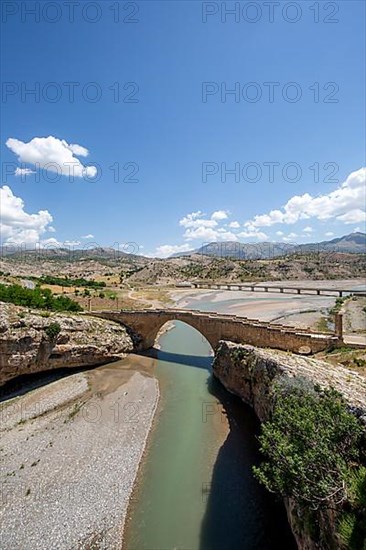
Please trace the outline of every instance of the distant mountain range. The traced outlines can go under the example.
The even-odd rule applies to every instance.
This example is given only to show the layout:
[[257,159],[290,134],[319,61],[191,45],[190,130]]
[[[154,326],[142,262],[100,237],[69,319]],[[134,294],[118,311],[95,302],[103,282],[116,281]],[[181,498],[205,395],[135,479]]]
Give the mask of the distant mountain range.
[[366,233],[355,232],[344,236],[327,241],[323,241],[316,243],[296,244],[275,242],[241,243],[233,241],[215,242],[208,243],[197,249],[172,255],[171,257],[177,257],[197,255],[232,258],[237,259],[266,259],[299,253],[337,252],[342,253],[366,253]]
[[[296,244],[275,242],[241,243],[233,241],[215,242],[208,243],[197,249],[185,252],[173,254],[170,258],[204,256],[237,259],[267,259],[300,253],[336,252],[343,253],[353,253],[366,254],[366,233],[356,232],[328,241],[323,241],[318,243]],[[133,247],[126,248],[126,252],[110,247],[94,247],[90,245],[82,249],[49,247],[41,249],[21,249],[17,251],[12,247],[3,246],[0,252],[0,256],[18,260],[32,259],[39,256],[45,259],[63,262],[76,262],[86,260],[94,260],[100,262],[114,260],[120,260],[132,261],[138,264],[146,262],[150,263],[155,259],[146,257],[134,253]]]
[[[126,252],[110,247],[86,247],[82,249],[77,249],[62,247],[58,248],[53,246],[43,248],[31,249],[20,249],[17,252],[15,246],[9,246],[3,245],[1,252],[2,256],[8,257],[16,259],[30,257],[39,255],[50,260],[69,261],[79,261],[84,259],[99,260],[121,259],[125,258],[132,259],[137,259],[143,257],[136,254]],[[133,251],[132,245],[129,250]]]

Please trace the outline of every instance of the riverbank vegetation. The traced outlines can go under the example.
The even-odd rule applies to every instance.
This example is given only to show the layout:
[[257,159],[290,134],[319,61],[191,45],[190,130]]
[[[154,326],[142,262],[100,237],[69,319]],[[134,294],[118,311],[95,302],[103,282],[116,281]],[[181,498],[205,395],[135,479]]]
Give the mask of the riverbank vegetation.
[[103,281],[90,280],[83,278],[70,278],[66,276],[64,277],[57,277],[49,275],[46,275],[39,278],[38,281],[40,284],[57,285],[63,287],[83,287],[95,289],[101,289],[106,287],[106,283]]
[[76,302],[65,296],[54,296],[50,290],[37,287],[34,289],[25,288],[20,285],[6,285],[0,284],[0,301],[11,303],[16,305],[25,306],[33,308],[42,309],[53,311],[64,311],[75,312],[82,311],[83,308]]
[[321,527],[323,514],[328,512],[336,518],[337,532],[337,547],[352,550],[364,550],[366,538],[366,483],[365,452],[363,448],[364,432],[360,421],[349,411],[345,402],[341,395],[333,389],[321,389],[304,381],[300,381],[296,384],[277,386],[274,410],[270,421],[263,424],[259,441],[264,460],[260,466],[253,468],[255,476],[268,490],[288,499],[293,499],[302,513],[304,524],[302,528],[323,548],[333,548],[331,541],[325,540],[326,534]]

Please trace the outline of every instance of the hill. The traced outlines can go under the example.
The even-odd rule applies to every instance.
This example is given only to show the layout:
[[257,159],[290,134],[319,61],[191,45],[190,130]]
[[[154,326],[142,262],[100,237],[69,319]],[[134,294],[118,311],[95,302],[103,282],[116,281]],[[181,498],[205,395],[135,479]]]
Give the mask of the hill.
[[215,242],[207,243],[195,250],[175,254],[170,257],[186,257],[195,254],[218,257],[227,257],[239,259],[269,259],[294,254],[313,252],[315,253],[326,252],[362,253],[366,253],[366,233],[356,232],[328,241],[324,241],[312,243],[299,244],[293,243],[268,242],[250,243],[242,243],[234,241]]

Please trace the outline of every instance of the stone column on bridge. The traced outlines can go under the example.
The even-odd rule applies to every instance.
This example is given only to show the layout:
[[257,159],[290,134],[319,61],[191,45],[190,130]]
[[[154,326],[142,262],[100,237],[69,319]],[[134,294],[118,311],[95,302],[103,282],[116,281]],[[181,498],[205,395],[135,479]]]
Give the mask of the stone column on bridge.
[[341,340],[343,339],[343,317],[342,313],[335,313],[335,333],[337,337]]

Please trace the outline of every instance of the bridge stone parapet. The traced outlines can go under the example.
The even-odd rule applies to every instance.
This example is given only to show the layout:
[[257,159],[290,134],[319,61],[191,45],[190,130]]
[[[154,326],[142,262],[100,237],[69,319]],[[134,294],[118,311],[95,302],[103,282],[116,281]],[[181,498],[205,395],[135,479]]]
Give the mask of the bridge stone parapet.
[[138,337],[137,349],[142,351],[153,347],[158,333],[165,323],[175,321],[181,321],[191,326],[197,330],[207,339],[214,351],[221,339],[239,343],[249,344],[258,347],[268,347],[298,353],[306,349],[312,353],[334,348],[342,344],[342,334],[337,335],[310,331],[263,322],[233,315],[222,314],[215,312],[206,312],[177,309],[158,309],[156,310],[116,311],[108,311],[94,312],[87,314],[117,322],[124,325]]

